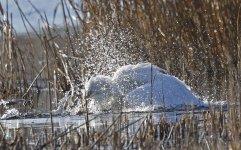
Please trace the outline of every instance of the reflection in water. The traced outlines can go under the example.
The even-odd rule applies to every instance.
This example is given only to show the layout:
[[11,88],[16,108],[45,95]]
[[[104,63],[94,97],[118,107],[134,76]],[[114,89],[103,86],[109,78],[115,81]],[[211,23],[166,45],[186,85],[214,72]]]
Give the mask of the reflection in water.
[[[38,92],[33,92],[33,111],[39,113],[49,113],[43,118],[22,119],[4,120],[0,120],[0,123],[5,134],[5,139],[10,140],[15,139],[16,135],[21,135],[21,137],[26,137],[29,145],[36,146],[36,143],[42,143],[42,144],[47,142],[49,138],[48,137],[52,135],[52,127],[51,120],[49,116],[50,106],[49,93],[48,89],[42,89]],[[79,127],[75,130],[79,133],[84,133],[80,132],[85,128],[85,116],[78,116],[75,115],[71,116],[53,116],[54,135],[58,135],[65,132],[69,127]],[[129,112],[127,113],[123,113],[121,123],[114,126],[122,131],[128,129],[129,136],[132,136],[138,129],[140,125],[145,119],[149,112]],[[106,127],[110,126],[119,114],[105,113],[101,113],[97,114],[89,114],[89,120],[96,118],[89,123],[90,131],[96,131],[100,130],[105,131]],[[158,124],[162,118],[163,118],[169,122],[174,122],[182,117],[183,112],[168,112],[166,113],[161,112],[157,113],[152,113],[153,124]],[[51,98],[53,102],[54,91],[50,91]],[[52,105],[54,110],[55,108],[54,102]],[[127,117],[128,125],[126,122],[125,117]],[[69,134],[65,137],[74,135]],[[121,135],[125,133],[121,132]]]
[[[34,119],[26,119],[4,120],[0,120],[0,122],[6,133],[6,138],[10,139],[14,137],[16,133],[23,134],[29,137],[30,137],[43,134],[51,134],[51,122],[50,118],[36,118]],[[64,132],[68,127],[72,126],[73,128],[81,125],[85,123],[85,119],[84,116],[55,116],[57,117],[53,117],[53,121],[54,129],[55,133],[58,134]],[[107,114],[93,114],[89,116],[90,120],[94,118],[96,118],[94,120],[90,122],[90,128],[94,128],[96,129],[101,128],[105,126],[111,125],[113,121],[119,114],[113,114],[109,113]],[[149,113],[139,113],[131,112],[133,113],[128,113],[123,115],[123,119],[127,115],[129,124],[133,124],[133,125],[129,127],[130,132],[132,132],[136,130],[136,126],[140,126],[139,125],[144,119],[148,114]],[[169,112],[165,114],[163,113],[153,113],[152,116],[154,123],[158,123],[162,118],[166,119],[169,122],[174,122],[177,120],[181,119],[182,115],[180,115],[181,113],[177,114],[176,112]],[[83,128],[86,126],[82,125],[79,129]]]
[[56,109],[57,107],[56,97],[55,99],[54,96],[54,90],[50,90],[50,91],[46,88],[39,90],[37,88],[33,88],[30,95],[32,95],[31,96],[24,99],[21,97],[19,97],[14,99],[8,98],[10,99],[0,99],[0,111],[1,117],[7,110],[14,109],[15,109],[21,113],[28,113],[33,112],[38,114],[41,113],[49,113],[50,111],[50,98],[52,101],[52,109]]
[[[33,96],[33,110],[34,110],[39,113],[43,113],[50,112],[50,97],[52,101],[52,108],[55,109],[56,107],[56,99],[54,97],[54,90],[49,91],[46,87],[45,89],[37,90],[34,91]],[[50,91],[50,95],[49,93]]]

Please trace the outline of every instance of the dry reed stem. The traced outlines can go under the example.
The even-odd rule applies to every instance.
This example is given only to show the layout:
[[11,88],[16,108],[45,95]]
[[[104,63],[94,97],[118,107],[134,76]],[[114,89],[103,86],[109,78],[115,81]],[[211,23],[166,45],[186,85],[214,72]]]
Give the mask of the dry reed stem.
[[22,96],[23,98],[27,95],[29,91],[32,87],[34,83],[38,78],[44,69],[46,68],[47,64],[42,67],[42,68],[33,80],[32,83],[31,83],[26,91]]

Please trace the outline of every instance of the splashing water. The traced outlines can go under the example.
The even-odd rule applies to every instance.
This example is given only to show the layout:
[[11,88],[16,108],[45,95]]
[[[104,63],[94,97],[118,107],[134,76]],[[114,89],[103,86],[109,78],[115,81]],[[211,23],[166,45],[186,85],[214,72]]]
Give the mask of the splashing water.
[[0,119],[7,119],[12,117],[19,116],[20,113],[19,112],[16,108],[11,108],[13,109],[9,109],[5,111],[5,112]]
[[106,75],[111,75],[115,70],[121,66],[129,64],[134,64],[148,60],[147,59],[147,55],[144,46],[140,43],[138,43],[139,39],[132,29],[122,28],[117,25],[111,25],[107,26],[101,26],[96,30],[92,30],[86,34],[84,39],[80,38],[78,42],[79,46],[79,50],[78,48],[75,53],[84,54],[85,60],[84,64],[86,68],[89,72],[85,75],[90,76],[99,74]]
[[[112,78],[107,76],[99,75],[90,79],[86,85],[87,97],[91,98],[95,102],[99,109],[104,109],[107,107],[111,107],[112,111],[119,110],[123,108],[128,111],[132,110],[136,111],[140,110],[144,111],[149,110],[153,110],[159,108],[169,108],[185,109],[185,105],[190,106],[201,106],[205,104],[201,101],[199,101],[197,97],[190,91],[190,88],[181,81],[175,77],[167,74],[165,71],[158,67],[149,63],[140,63],[136,65],[129,65],[121,67],[117,70]],[[152,99],[153,103],[150,103]]]
[[140,39],[138,35],[130,28],[123,28],[114,23],[111,25],[100,25],[97,29],[93,29],[88,32],[82,34],[77,37],[73,37],[72,40],[75,41],[73,54],[69,53],[68,49],[59,51],[60,56],[66,63],[71,71],[70,79],[73,84],[72,90],[77,98],[73,98],[69,101],[72,101],[69,107],[73,107],[77,105],[81,105],[84,93],[82,90],[85,84],[90,78],[90,77],[98,74],[105,75],[112,75],[115,70],[121,66],[129,64],[134,64],[147,61],[147,52]]

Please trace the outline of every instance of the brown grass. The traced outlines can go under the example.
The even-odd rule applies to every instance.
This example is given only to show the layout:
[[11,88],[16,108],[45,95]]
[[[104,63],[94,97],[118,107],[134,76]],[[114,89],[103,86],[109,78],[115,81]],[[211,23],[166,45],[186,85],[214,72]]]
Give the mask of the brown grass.
[[[6,132],[6,129],[2,127],[1,136],[2,139],[0,143],[1,148],[12,149],[16,148],[24,149],[22,148],[30,149],[34,148],[47,149],[54,149],[58,148],[63,149],[100,149],[104,148],[119,149],[221,149],[240,149],[240,140],[241,130],[236,127],[240,125],[238,124],[227,123],[230,121],[228,113],[219,110],[211,109],[210,110],[197,113],[190,111],[186,111],[180,120],[174,122],[170,122],[164,118],[160,118],[156,120],[152,118],[154,114],[142,114],[140,118],[136,117],[134,120],[130,121],[128,116],[133,117],[132,114],[125,114],[114,117],[113,121],[99,126],[91,127],[89,133],[89,137],[84,129],[85,123],[75,127],[73,126],[68,127],[65,131],[61,132],[56,130],[54,135],[51,134],[51,129],[45,129],[41,132],[35,132],[35,129],[27,128],[20,128],[12,133],[17,132],[14,139],[5,139],[4,136]],[[93,121],[97,117],[92,117],[89,121]],[[120,118],[122,122],[120,127],[118,121]],[[35,143],[30,146],[29,140]]]
[[[109,74],[113,69],[109,68],[103,61],[110,61],[114,60],[119,66],[130,63],[137,63],[141,61],[149,61],[167,70],[172,74],[184,80],[199,96],[215,100],[228,100],[234,102],[240,101],[240,79],[240,55],[239,51],[240,47],[240,9],[240,2],[236,0],[224,2],[216,1],[187,1],[189,0],[171,2],[159,0],[153,1],[140,1],[133,0],[129,1],[124,1],[122,5],[117,1],[102,2],[92,1],[83,1],[83,8],[71,1],[70,1],[76,13],[77,18],[79,22],[79,26],[72,27],[73,21],[69,16],[68,11],[64,13],[65,22],[64,29],[51,28],[47,26],[41,29],[41,33],[29,33],[27,37],[18,36],[13,33],[12,28],[10,14],[6,21],[2,20],[2,54],[1,65],[1,85],[3,90],[1,95],[10,95],[12,90],[13,97],[21,95],[16,88],[21,80],[21,86],[28,87],[27,81],[33,79],[46,62],[45,53],[44,48],[48,50],[50,68],[55,68],[58,74],[57,81],[64,91],[70,90],[70,84],[66,76],[66,71],[63,65],[63,61],[67,61],[69,78],[79,83],[83,82],[83,71],[86,77],[97,73]],[[93,48],[92,45],[98,42],[98,38],[103,39],[106,43],[107,50],[98,52],[96,47],[104,46],[100,44]],[[98,57],[102,52],[109,53],[108,55],[109,59],[105,60]],[[92,67],[80,65],[80,64],[91,63],[95,66],[101,65],[97,69]],[[61,57],[58,52],[61,49],[64,54],[70,55],[67,59]],[[31,22],[22,13],[24,24],[31,24]],[[62,10],[69,10],[64,1],[62,2]],[[47,70],[42,73],[42,78],[47,78]],[[79,10],[82,10],[84,18],[80,15]],[[48,19],[41,15],[43,22]],[[123,59],[118,62],[116,56]],[[72,23],[68,23],[66,18],[70,19]],[[117,38],[122,35],[124,38]]]
[[[77,147],[88,148],[92,143],[97,150],[99,146],[107,145],[112,142],[122,149],[125,144],[131,147],[145,148],[149,147],[153,148],[160,147],[189,149],[193,147],[197,149],[223,149],[228,148],[236,149],[240,148],[240,127],[241,119],[240,110],[241,94],[240,89],[241,85],[241,55],[240,51],[241,39],[241,18],[241,0],[220,1],[216,0],[209,1],[193,0],[164,1],[166,0],[137,0],[121,1],[115,0],[111,1],[83,0],[81,6],[70,0],[68,0],[76,14],[77,21],[73,20],[70,16],[67,1],[61,0],[61,9],[63,13],[64,28],[51,28],[45,15],[39,14],[46,26],[42,27],[39,32],[32,25],[30,21],[18,6],[24,24],[28,24],[33,32],[26,28],[27,35],[18,35],[13,29],[11,13],[0,5],[0,14],[6,16],[5,20],[0,20],[1,45],[0,66],[0,99],[13,98],[22,98],[29,99],[35,92],[27,88],[32,86],[30,82],[36,78],[35,83],[39,80],[44,81],[50,89],[54,88],[61,89],[60,94],[69,91],[70,98],[65,108],[78,105],[79,109],[86,115],[86,126],[88,130],[75,131],[75,135],[81,138],[82,142],[77,142]],[[198,116],[188,114],[182,121],[172,124],[162,120],[157,124],[153,124],[150,118],[141,124],[139,129],[134,136],[126,134],[127,139],[122,141],[120,134],[116,128],[108,130],[108,126],[102,130],[89,130],[88,123],[88,111],[86,107],[87,103],[81,90],[85,82],[91,76],[98,73],[109,74],[117,67],[125,64],[137,63],[141,61],[148,61],[166,69],[170,73],[185,81],[202,98],[208,98],[208,100],[228,100],[228,110],[225,114],[220,110],[210,109],[208,113],[203,113],[203,124],[201,128]],[[1,146],[14,148],[27,146],[26,139],[19,135],[14,140],[6,141],[3,135]],[[64,139],[61,143],[63,147],[71,146],[72,138],[62,137],[53,141]],[[54,136],[46,135],[43,144]],[[45,64],[47,69],[38,75]],[[99,57],[102,53],[106,53],[108,57]],[[74,22],[79,22],[77,26],[73,26]],[[108,66],[110,62],[115,67]],[[54,81],[54,72],[56,72],[56,78]],[[100,40],[105,42],[99,45]],[[55,97],[58,101],[57,93]],[[86,144],[86,140],[91,142]],[[54,143],[50,147],[55,147]],[[98,139],[99,135],[103,138]]]
[[90,17],[88,23],[84,23],[84,31],[86,32],[114,25],[117,28],[131,28],[136,36],[140,37],[136,43],[137,46],[144,42],[144,48],[148,55],[148,61],[158,65],[166,69],[171,73],[186,81],[198,94],[204,97],[208,97],[215,100],[226,99],[228,94],[233,95],[232,101],[238,101],[240,90],[231,88],[234,86],[240,87],[240,79],[238,66],[240,66],[240,31],[241,27],[240,22],[240,0],[222,1],[192,1],[188,0],[176,1],[165,1],[161,0],[139,1],[138,0],[124,1],[122,5],[119,1],[110,1],[106,2],[90,1],[83,1],[84,11],[90,13]]

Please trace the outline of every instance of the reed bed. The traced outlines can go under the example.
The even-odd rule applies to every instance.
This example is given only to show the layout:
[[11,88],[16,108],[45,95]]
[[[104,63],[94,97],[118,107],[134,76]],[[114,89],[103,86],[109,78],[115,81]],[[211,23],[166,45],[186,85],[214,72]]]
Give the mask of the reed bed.
[[[26,129],[24,128],[20,128],[15,131],[15,137],[12,139],[7,139],[5,135],[6,129],[1,126],[1,149],[221,149],[240,149],[240,137],[241,133],[239,128],[236,127],[240,125],[237,124],[228,123],[231,116],[226,112],[215,109],[211,109],[207,111],[201,111],[198,113],[194,113],[194,111],[185,111],[181,118],[175,121],[171,121],[164,117],[157,118],[153,118],[154,113],[144,113],[130,122],[131,113],[125,113],[121,115],[119,114],[113,115],[113,121],[108,122],[95,126],[90,127],[89,137],[84,127],[85,123],[78,126],[71,125],[63,131],[55,130],[54,135],[51,134],[51,128],[43,128],[41,132],[35,132],[35,130],[30,128]],[[89,122],[93,121],[98,117],[94,117],[89,120]]]
[[[0,75],[1,79],[1,98],[5,98],[9,97],[16,98],[25,97],[27,98],[31,96],[31,90],[26,94],[30,85],[29,81],[36,80],[35,84],[37,84],[38,79],[46,79],[51,81],[51,88],[62,89],[63,93],[69,91],[80,91],[78,87],[83,88],[84,82],[91,76],[97,74],[111,74],[115,68],[127,64],[148,61],[161,67],[166,69],[169,73],[174,75],[185,81],[202,98],[213,100],[226,100],[230,102],[240,102],[240,33],[240,2],[236,0],[222,2],[218,1],[175,1],[171,2],[159,0],[155,1],[112,1],[106,2],[90,1],[86,0],[79,3],[70,0],[66,1],[60,0],[58,5],[54,11],[54,17],[57,11],[62,11],[63,15],[63,25],[60,29],[55,25],[49,22],[47,17],[42,13],[31,3],[33,8],[39,15],[41,24],[39,29],[33,26],[24,13],[18,1],[15,1],[20,13],[26,28],[26,35],[18,35],[15,31],[12,22],[12,14],[5,7],[1,5],[1,15],[5,17],[1,21],[1,71]],[[75,13],[75,21],[70,13],[70,10]],[[41,69],[44,65],[48,66],[40,73]],[[53,81],[55,71],[56,82]],[[54,68],[50,73],[48,68]],[[75,92],[71,92],[72,98]],[[38,75],[40,75],[37,79],[34,78]]]
[[[160,0],[152,1],[116,1],[102,2],[85,0],[80,3],[69,0],[65,1],[60,0],[58,5],[54,11],[54,15],[58,11],[62,11],[63,15],[63,26],[59,28],[55,25],[49,22],[47,17],[42,13],[32,4],[33,9],[39,14],[41,23],[40,28],[34,27],[21,9],[21,3],[15,2],[22,17],[22,21],[25,25],[27,35],[18,35],[15,31],[12,22],[11,14],[6,7],[1,5],[1,14],[5,19],[1,19],[1,45],[2,49],[1,62],[1,98],[11,97],[15,98],[24,96],[29,97],[29,95],[24,95],[29,86],[29,81],[33,81],[43,66],[47,64],[46,68],[40,75],[38,79],[48,79],[48,68],[55,68],[50,73],[49,80],[53,81],[54,71],[56,72],[56,88],[61,89],[65,92],[72,90],[77,90],[77,86],[82,87],[85,81],[91,76],[97,74],[111,74],[115,68],[127,64],[148,61],[161,67],[166,69],[169,73],[174,75],[185,81],[202,98],[213,100],[226,100],[232,102],[239,102],[240,100],[240,34],[241,27],[240,20],[240,0],[222,1],[173,1],[174,2]],[[70,9],[74,12],[75,21],[70,13]]]
[[[14,139],[6,139],[4,134],[7,129],[1,128],[1,149],[8,149],[65,149],[69,148],[76,149],[100,149],[104,148],[119,149],[207,149],[240,149],[241,97],[241,61],[240,47],[241,43],[241,18],[241,2],[237,0],[221,1],[215,0],[211,1],[207,0],[178,0],[174,1],[160,0],[135,0],[123,1],[115,0],[111,1],[85,0],[78,2],[70,0],[59,0],[59,4],[53,11],[54,17],[57,11],[61,11],[63,15],[63,26],[59,27],[49,22],[48,17],[29,1],[34,10],[40,15],[40,27],[34,27],[22,10],[20,1],[13,0],[19,11],[26,31],[26,35],[20,35],[15,31],[11,13],[8,8],[0,3],[0,31],[1,38],[0,43],[1,47],[0,56],[0,99],[23,99],[32,101],[33,107],[22,106],[24,110],[31,111],[38,108],[39,100],[35,97],[41,89],[43,84],[48,88],[48,108],[49,112],[61,104],[67,110],[75,110],[76,114],[85,115],[86,121],[84,125],[85,129],[81,127],[68,129],[64,132],[56,132],[52,123],[51,132],[45,130],[41,133],[33,133],[27,137],[21,132],[25,129],[19,129]],[[92,76],[98,74],[111,74],[117,67],[128,64],[133,64],[144,61],[148,61],[166,69],[169,73],[178,77],[186,82],[201,99],[216,100],[226,100],[228,104],[228,110],[225,112],[211,108],[207,111],[197,115],[192,112],[187,111],[182,119],[173,123],[161,118],[156,122],[150,115],[136,122],[128,122],[128,115],[122,115],[114,118],[111,124],[103,124],[103,128],[93,128],[89,126],[89,120],[88,103],[83,90],[85,82]],[[135,124],[139,129],[129,133],[129,127]],[[63,101],[59,100],[64,96],[68,98]],[[120,119],[124,119],[125,123],[120,123]],[[70,13],[74,11],[74,18]],[[6,109],[2,107],[1,112]]]

